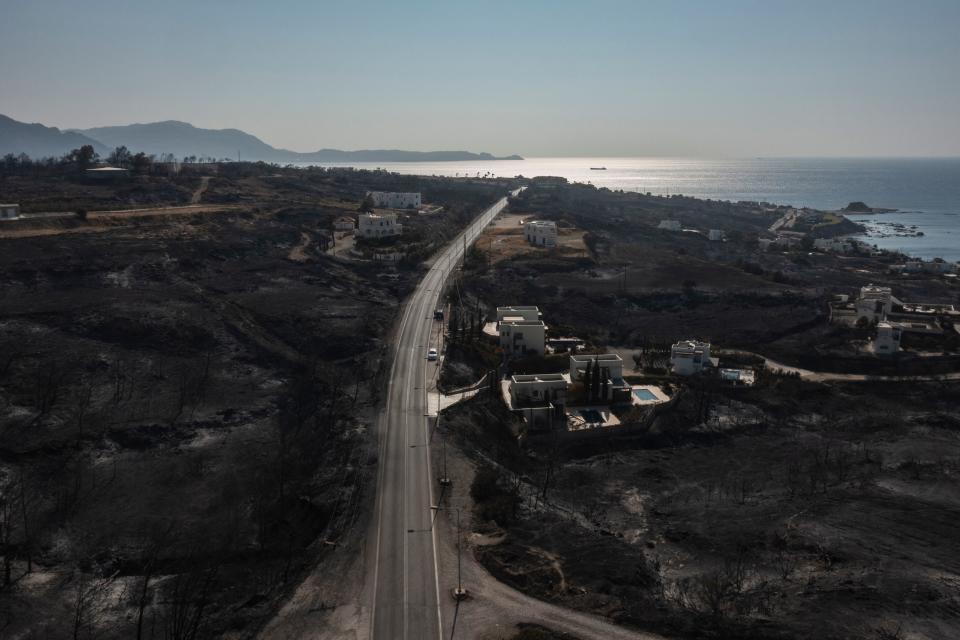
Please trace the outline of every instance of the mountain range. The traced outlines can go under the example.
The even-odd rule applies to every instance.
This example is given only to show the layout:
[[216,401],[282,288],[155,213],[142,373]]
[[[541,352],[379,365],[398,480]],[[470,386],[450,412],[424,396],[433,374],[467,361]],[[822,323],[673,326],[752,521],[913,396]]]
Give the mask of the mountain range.
[[55,127],[48,127],[41,124],[30,124],[17,121],[0,114],[0,156],[12,153],[16,155],[24,153],[34,158],[57,157],[67,154],[72,150],[85,145],[91,145],[102,155],[109,153],[109,149],[103,144],[76,131],[62,131]]
[[202,129],[185,122],[171,121],[80,129],[63,130],[38,124],[28,124],[0,115],[0,155],[25,153],[32,157],[61,156],[84,144],[91,144],[102,157],[118,146],[125,146],[132,152],[143,152],[153,155],[172,154],[180,159],[189,156],[223,158],[283,163],[292,162],[394,162],[523,159],[519,156],[496,157],[488,153],[475,153],[464,151],[440,151],[366,150],[346,151],[335,149],[323,149],[313,152],[297,152],[273,147],[252,135],[237,129]]

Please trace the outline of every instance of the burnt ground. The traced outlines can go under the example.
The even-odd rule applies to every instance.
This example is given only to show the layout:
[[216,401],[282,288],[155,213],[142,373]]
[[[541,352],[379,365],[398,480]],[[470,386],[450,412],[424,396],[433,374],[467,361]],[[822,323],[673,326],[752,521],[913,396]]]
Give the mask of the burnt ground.
[[906,403],[895,384],[868,389],[851,384],[814,387],[791,378],[778,378],[749,391],[727,390],[712,397],[713,412],[722,413],[741,402],[757,409],[755,420],[723,430],[698,427],[694,394],[640,438],[553,447],[543,443],[521,451],[503,425],[512,418],[500,414],[499,399],[480,396],[446,412],[445,427],[474,465],[472,537],[484,540],[472,552],[494,576],[525,593],[563,606],[609,617],[616,623],[677,638],[882,638],[941,638],[954,637],[960,630],[960,570],[954,533],[960,518],[960,424],[952,417],[960,406],[956,387],[913,384]]
[[[587,231],[584,240],[590,254],[577,256],[561,251],[538,250],[504,259],[497,253],[488,258],[482,241],[470,262],[463,290],[481,300],[489,315],[497,305],[537,304],[557,333],[572,332],[596,344],[633,346],[697,337],[734,349],[774,349],[788,337],[816,329],[776,355],[789,359],[789,350],[801,355],[816,345],[828,320],[827,302],[834,293],[854,294],[864,284],[890,285],[900,299],[957,302],[960,298],[956,287],[939,278],[893,276],[887,269],[902,256],[842,256],[805,251],[759,252],[756,239],[780,214],[755,205],[612,192],[585,185],[535,185],[511,201],[511,212],[548,219]],[[710,243],[702,233],[671,232],[655,228],[661,219],[681,219],[685,228],[724,230],[729,241]]]
[[[212,179],[209,194],[217,199],[226,188],[251,194],[251,204],[213,214],[153,214],[127,219],[19,221],[17,226],[41,225],[51,235],[0,239],[0,540],[3,568],[0,582],[0,636],[53,638],[252,637],[273,614],[304,573],[331,552],[367,508],[376,456],[370,429],[384,380],[388,339],[399,305],[420,275],[416,262],[395,267],[330,258],[319,249],[333,218],[357,207],[351,194],[410,181],[384,173],[296,171],[237,165],[246,175]],[[442,242],[504,191],[503,184],[431,179],[419,184],[446,208],[428,219],[410,215],[409,229],[422,251]],[[99,185],[82,196],[109,208],[109,197]],[[305,236],[311,240],[296,261],[288,257]],[[285,176],[274,191],[267,173]],[[97,233],[73,233],[77,227],[95,229]],[[33,185],[40,192],[48,186],[42,179]]]
[[[683,638],[943,638],[960,635],[960,550],[953,538],[960,519],[960,421],[960,394],[955,383],[808,383],[789,377],[762,374],[753,388],[692,385],[674,409],[637,437],[565,444],[542,439],[521,449],[508,426],[515,422],[497,398],[479,396],[445,412],[445,428],[473,469],[473,555],[498,579],[530,595],[640,629]],[[850,293],[867,282],[889,284],[903,298],[954,301],[956,289],[939,279],[890,276],[886,270],[893,257],[837,256],[799,252],[760,254],[749,236],[770,224],[766,214],[746,206],[733,213],[726,243],[718,245],[691,234],[674,234],[653,229],[668,207],[692,212],[678,215],[688,224],[721,227],[708,216],[732,212],[732,205],[606,193],[585,186],[534,188],[512,208],[586,228],[590,256],[519,255],[492,263],[475,251],[462,283],[466,296],[489,310],[503,304],[537,304],[549,325],[598,345],[641,345],[694,337],[827,370],[854,370],[867,362],[844,344],[868,337],[827,324],[825,302],[831,293]],[[881,366],[903,373],[896,363]]]

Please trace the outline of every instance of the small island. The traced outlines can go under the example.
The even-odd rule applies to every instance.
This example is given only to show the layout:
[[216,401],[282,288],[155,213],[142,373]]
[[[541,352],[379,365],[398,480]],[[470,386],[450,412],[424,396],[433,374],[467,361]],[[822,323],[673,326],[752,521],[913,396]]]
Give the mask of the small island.
[[840,211],[846,213],[873,214],[892,213],[898,211],[896,208],[883,208],[871,207],[860,201],[855,201],[850,203]]

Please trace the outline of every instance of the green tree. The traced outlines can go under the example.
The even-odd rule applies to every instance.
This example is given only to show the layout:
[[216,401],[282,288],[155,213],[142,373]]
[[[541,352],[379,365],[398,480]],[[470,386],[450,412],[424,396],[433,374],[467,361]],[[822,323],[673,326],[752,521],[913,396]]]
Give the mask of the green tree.
[[149,173],[153,163],[153,158],[142,152],[138,152],[132,159],[132,166],[135,173],[140,174],[145,174]]
[[591,388],[592,390],[593,372],[593,361],[588,360],[588,361],[585,373],[583,377],[583,384],[585,392],[585,401],[589,403],[592,397]]
[[373,199],[370,194],[366,194],[359,206],[359,211],[364,212],[373,212],[375,204]]
[[71,151],[67,158],[68,161],[76,165],[79,169],[84,170],[90,167],[100,157],[92,145],[84,145],[79,148]]
[[115,148],[107,158],[108,163],[114,166],[127,168],[130,165],[132,157],[131,153],[126,146],[121,145]]
[[595,358],[593,360],[593,382],[590,386],[590,401],[595,403],[600,394],[600,361]]

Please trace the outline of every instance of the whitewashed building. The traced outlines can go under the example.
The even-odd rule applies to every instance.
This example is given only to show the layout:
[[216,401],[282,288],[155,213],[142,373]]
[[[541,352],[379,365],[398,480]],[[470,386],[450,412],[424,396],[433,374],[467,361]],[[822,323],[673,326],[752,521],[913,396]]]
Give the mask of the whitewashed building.
[[893,299],[891,287],[878,286],[869,284],[860,288],[860,295],[854,304],[857,322],[863,318],[871,322],[884,320],[892,309]]
[[20,204],[0,204],[0,220],[12,220],[20,218]]
[[371,191],[366,194],[373,200],[374,206],[379,208],[400,209],[419,209],[421,206],[421,193],[417,192],[393,192]]
[[542,320],[542,314],[536,306],[505,306],[497,308],[497,323],[502,322],[505,320],[514,320],[535,321]]
[[524,232],[526,240],[533,245],[551,247],[556,246],[557,240],[557,226],[555,221],[532,220],[524,223]]
[[671,347],[671,369],[674,374],[686,376],[697,374],[708,368],[717,366],[718,360],[710,357],[710,343],[693,340],[688,340],[675,343]]
[[363,213],[359,215],[359,222],[356,234],[361,237],[368,238],[390,237],[402,234],[402,224],[397,223],[397,215],[394,213]]
[[595,365],[607,370],[610,378],[623,378],[623,363],[621,358],[615,354],[584,354],[582,355],[571,355],[569,362],[569,373],[571,382],[582,380],[588,365],[592,366]]
[[662,219],[657,228],[670,231],[682,231],[682,226],[680,220]]
[[875,355],[893,355],[899,351],[902,334],[902,329],[899,327],[887,322],[880,322],[877,326],[877,335],[873,342],[873,351]]
[[598,391],[600,395],[596,400],[607,402],[628,399],[632,390],[630,385],[623,379],[623,361],[617,354],[585,354],[583,355],[571,355],[569,362],[569,377],[571,383],[578,382],[585,384],[588,382],[585,378],[587,370],[596,367],[600,369],[601,384]]
[[545,351],[546,327],[542,320],[539,309],[535,306],[516,306],[512,307],[497,307],[497,318],[498,342],[503,351],[510,355],[521,355],[529,353],[542,355]]
[[561,373],[547,374],[517,375],[511,376],[510,393],[512,408],[519,408],[531,406],[562,405],[566,404],[567,384],[567,378]]

